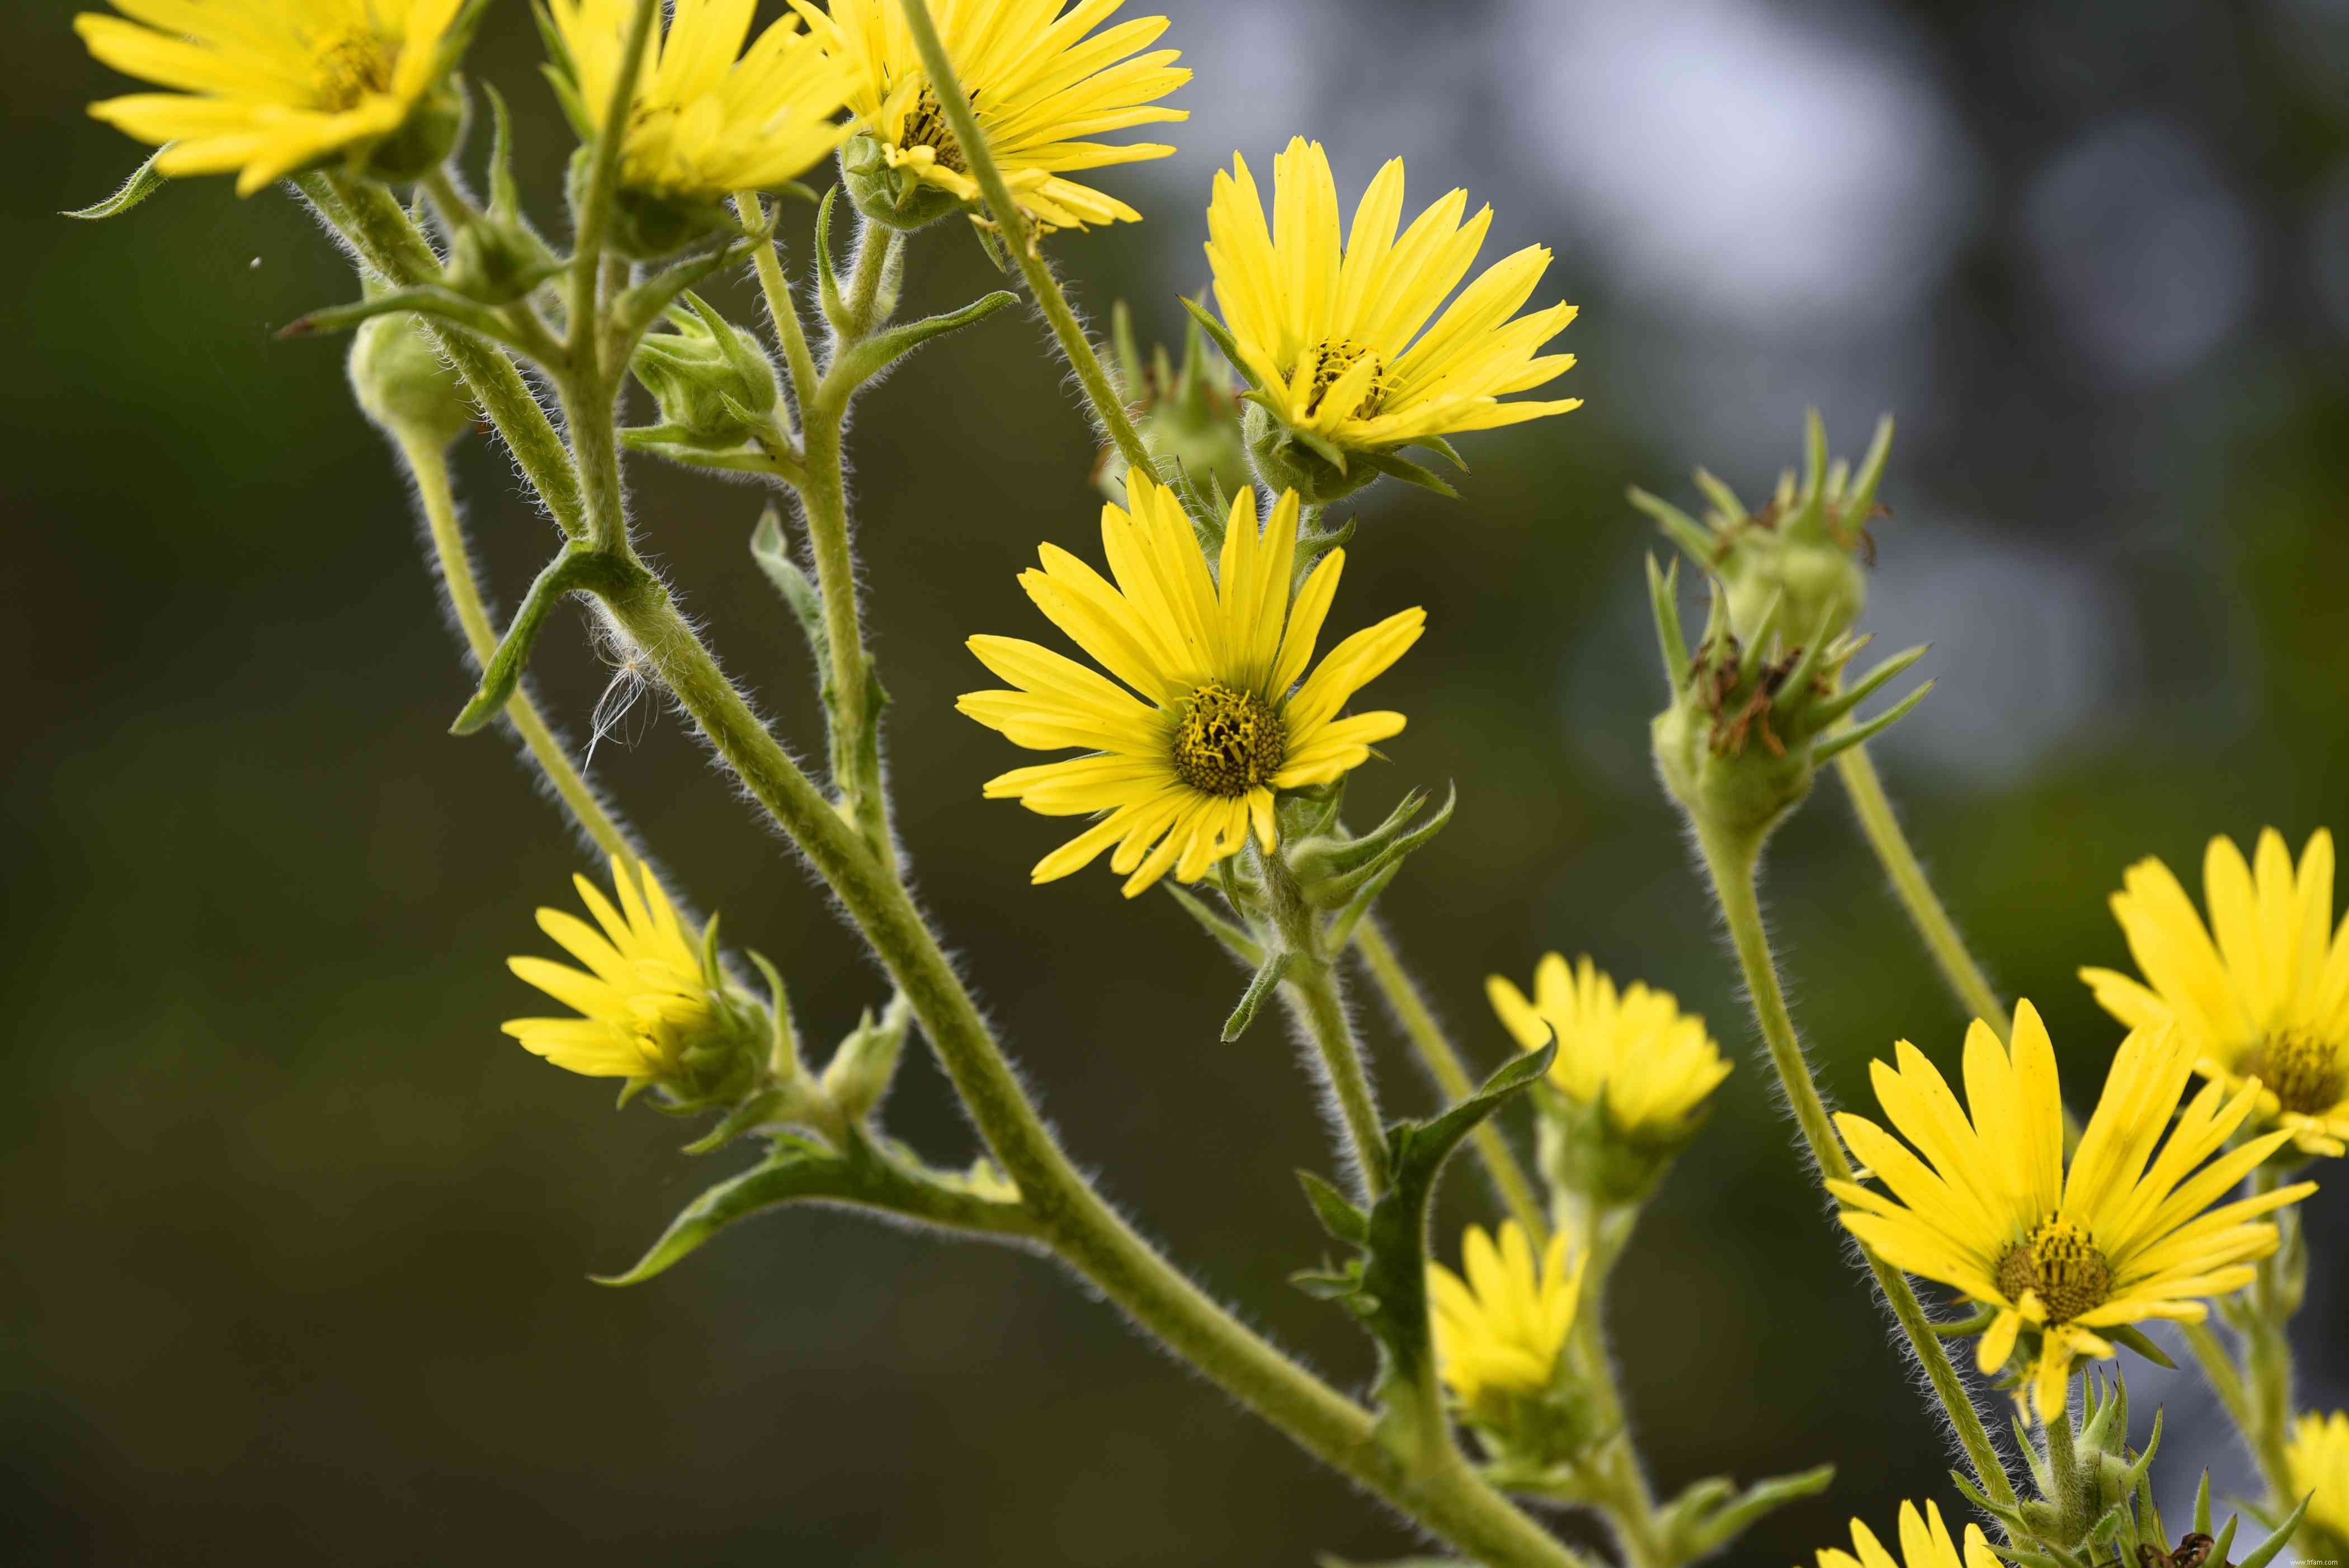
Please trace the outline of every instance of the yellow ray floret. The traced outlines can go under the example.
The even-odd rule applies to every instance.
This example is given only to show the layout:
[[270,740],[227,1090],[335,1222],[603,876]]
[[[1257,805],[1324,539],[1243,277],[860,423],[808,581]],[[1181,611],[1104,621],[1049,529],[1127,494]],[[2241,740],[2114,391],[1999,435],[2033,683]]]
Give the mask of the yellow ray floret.
[[2192,1051],[2171,1028],[2136,1029],[2119,1047],[2102,1095],[2067,1169],[2063,1156],[2063,1112],[2054,1048],[2035,1007],[2018,1002],[2011,1051],[1979,1020],[1968,1033],[1962,1060],[1968,1105],[1961,1106],[1937,1068],[1909,1041],[1897,1043],[1898,1065],[1871,1064],[1882,1110],[1907,1144],[1865,1118],[1842,1112],[1836,1119],[1856,1161],[1873,1171],[1889,1195],[1851,1182],[1831,1182],[1846,1225],[1880,1257],[1909,1273],[1940,1282],[1996,1310],[1977,1357],[1985,1375],[2004,1367],[2026,1327],[2041,1341],[2029,1387],[2043,1418],[2061,1418],[2073,1359],[2116,1354],[2097,1330],[2154,1319],[2202,1322],[2208,1297],[2240,1290],[2279,1243],[2275,1227],[2254,1218],[2315,1191],[2309,1182],[2211,1207],[2289,1138],[2278,1131],[2220,1151],[2255,1107],[2251,1089],[2226,1099],[2216,1083],[2203,1087],[2162,1140],[2191,1075]]
[[2197,1070],[2234,1090],[2256,1080],[2261,1118],[2288,1130],[2302,1152],[2339,1156],[2349,1144],[2349,916],[2333,923],[2333,842],[2326,830],[2312,834],[2295,871],[2282,837],[2271,828],[2260,836],[2253,866],[2224,835],[2210,841],[2203,867],[2208,927],[2175,876],[2156,858],[2132,865],[2111,902],[2143,982],[2105,968],[2080,971],[2106,1009],[2132,1027],[2172,1022],[2193,1048]]
[[1553,1235],[1538,1264],[1526,1232],[1513,1220],[1502,1225],[1498,1243],[1479,1226],[1467,1227],[1462,1249],[1465,1279],[1437,1263],[1426,1267],[1431,1326],[1440,1375],[1464,1405],[1475,1406],[1487,1393],[1532,1394],[1547,1387],[1576,1316],[1586,1260],[1578,1258],[1569,1268],[1564,1233]]
[[1649,1130],[1668,1134],[1677,1130],[1731,1070],[1699,1016],[1682,1014],[1672,995],[1635,983],[1622,991],[1585,955],[1571,968],[1562,955],[1552,952],[1539,962],[1531,1000],[1504,976],[1487,977],[1487,995],[1497,1016],[1523,1048],[1538,1051],[1555,1031],[1558,1047],[1547,1078],[1562,1093],[1586,1106],[1603,1099],[1613,1123],[1628,1134]]
[[[1146,51],[1169,26],[1165,17],[1133,18],[1095,34],[1123,0],[933,0],[930,8],[943,45],[1005,181],[1025,213],[1053,229],[1140,219],[1130,205],[1061,176],[1071,171],[1170,156],[1173,147],[1155,143],[1103,143],[1091,139],[1146,123],[1183,120],[1188,112],[1158,102],[1191,78],[1174,49]],[[923,69],[899,0],[832,0],[828,14],[803,0],[792,2],[854,78],[848,102],[862,128],[877,139],[891,168],[912,169],[923,181],[968,203],[981,195]]]
[[1405,175],[1401,159],[1382,167],[1357,208],[1343,242],[1333,177],[1322,147],[1299,138],[1275,159],[1272,224],[1245,159],[1214,178],[1206,249],[1218,307],[1245,372],[1282,423],[1340,448],[1370,450],[1572,410],[1580,400],[1502,402],[1506,395],[1542,386],[1572,366],[1575,356],[1538,352],[1573,319],[1577,307],[1562,304],[1516,317],[1552,259],[1546,246],[1527,246],[1488,268],[1428,325],[1473,264],[1490,224],[1489,206],[1463,223],[1465,192],[1454,190],[1400,232]]
[[1099,815],[1101,820],[1033,868],[1037,883],[1071,874],[1107,851],[1130,898],[1169,873],[1189,882],[1244,846],[1252,829],[1264,850],[1276,846],[1275,791],[1328,783],[1368,759],[1371,746],[1403,730],[1403,715],[1384,711],[1339,717],[1347,701],[1419,639],[1425,613],[1411,608],[1344,639],[1307,673],[1343,567],[1343,551],[1330,550],[1290,598],[1298,542],[1299,499],[1284,492],[1260,528],[1252,490],[1234,500],[1217,571],[1213,577],[1174,494],[1138,472],[1128,477],[1130,511],[1104,506],[1102,540],[1112,583],[1073,554],[1047,543],[1020,583],[1037,606],[1116,680],[1027,640],[974,636],[968,646],[1012,688],[966,694],[957,707],[1030,749],[1084,748],[1087,755],[1003,773],[984,786],[987,797],[1016,799],[1045,816]]
[[583,970],[531,955],[512,957],[508,965],[517,976],[578,1012],[576,1018],[517,1018],[501,1026],[529,1050],[570,1071],[588,1076],[654,1079],[677,1071],[683,1051],[712,1021],[711,986],[696,937],[682,925],[674,907],[648,869],[636,873],[616,858],[612,866],[616,905],[583,875],[574,879],[579,896],[596,923],[592,926],[565,911],[542,907],[536,914],[541,929],[586,967]]
[[2327,1416],[2311,1413],[2300,1417],[2287,1446],[2286,1458],[2291,1479],[2290,1497],[2309,1496],[2307,1522],[2342,1543],[2349,1543],[2349,1413],[2336,1411]]
[[339,154],[362,152],[398,130],[454,62],[443,57],[465,0],[114,0],[121,16],[83,13],[74,23],[95,58],[120,71],[174,90],[115,98],[92,106],[91,113],[143,142],[170,145],[156,162],[159,171],[173,176],[238,171],[239,196]]
[[[647,44],[622,155],[622,181],[628,189],[675,200],[712,201],[733,191],[771,189],[786,184],[831,154],[852,128],[833,119],[849,94],[848,75],[787,15],[765,29],[746,51],[756,0],[673,0],[665,30]],[[599,129],[617,82],[636,0],[548,0],[548,9],[569,56],[577,96],[573,111]]]
[[1823,1549],[1816,1554],[1817,1568],[2002,1568],[1979,1524],[1965,1525],[1962,1557],[1936,1504],[1929,1501],[1922,1515],[1912,1501],[1903,1501],[1899,1517],[1899,1556],[1896,1558],[1858,1518],[1849,1522],[1854,1550]]

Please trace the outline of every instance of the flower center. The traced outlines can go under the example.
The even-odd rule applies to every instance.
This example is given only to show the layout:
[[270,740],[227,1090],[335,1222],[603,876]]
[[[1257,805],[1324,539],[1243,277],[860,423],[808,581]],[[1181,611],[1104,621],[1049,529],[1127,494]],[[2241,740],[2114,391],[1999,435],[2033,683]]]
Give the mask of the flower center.
[[[940,100],[930,88],[925,86],[907,112],[901,138],[902,146],[924,145],[934,149],[937,165],[958,173],[968,173],[968,164],[961,148],[945,117]],[[976,112],[977,93],[970,94]]]
[[368,29],[343,33],[318,49],[316,73],[318,108],[339,113],[353,108],[368,96],[389,92],[398,56],[398,46]]
[[2294,1031],[2278,1035],[2247,1055],[2237,1069],[2246,1077],[2257,1077],[2277,1095],[2283,1109],[2305,1115],[2317,1115],[2332,1109],[2349,1093],[2349,1057],[2333,1042],[2310,1033]]
[[1997,1263],[1995,1282],[2009,1301],[2017,1301],[2025,1291],[2036,1291],[2051,1325],[2064,1324],[2106,1302],[2110,1294],[2113,1274],[2109,1262],[2085,1231],[2066,1219],[2054,1218],[2041,1222],[2026,1243],[2012,1247]]
[[1325,340],[1309,352],[1313,366],[1312,382],[1304,410],[1309,417],[1317,412],[1330,389],[1360,362],[1368,357],[1373,366],[1370,387],[1357,407],[1352,412],[1352,418],[1371,418],[1381,410],[1390,389],[1386,380],[1384,361],[1373,349],[1349,339]]
[[1235,690],[1218,682],[1209,682],[1195,690],[1173,739],[1172,764],[1178,778],[1187,786],[1215,797],[1237,798],[1268,782],[1285,760],[1288,737],[1280,716],[1262,696]]

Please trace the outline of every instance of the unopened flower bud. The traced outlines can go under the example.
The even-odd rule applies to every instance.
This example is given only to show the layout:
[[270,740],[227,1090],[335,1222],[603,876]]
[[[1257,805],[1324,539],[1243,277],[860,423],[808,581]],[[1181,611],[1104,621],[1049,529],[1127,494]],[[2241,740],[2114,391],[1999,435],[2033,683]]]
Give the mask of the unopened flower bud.
[[[1181,366],[1177,369],[1163,346],[1156,346],[1145,362],[1133,337],[1129,312],[1122,300],[1113,312],[1112,362],[1119,396],[1134,413],[1134,426],[1166,479],[1181,472],[1206,494],[1217,486],[1226,497],[1253,483],[1231,370],[1207,352],[1196,320],[1187,322]],[[1096,471],[1097,483],[1111,501],[1124,501],[1126,461],[1112,445],[1102,451]]]
[[1779,626],[1797,634],[1839,634],[1852,630],[1865,611],[1867,593],[1866,566],[1873,564],[1874,546],[1868,524],[1881,512],[1876,499],[1894,429],[1890,416],[1883,418],[1856,474],[1842,461],[1828,462],[1824,422],[1814,409],[1806,418],[1805,470],[1799,487],[1793,469],[1783,474],[1769,505],[1751,512],[1726,484],[1700,469],[1695,479],[1711,503],[1702,523],[1658,498],[1634,488],[1630,498],[1702,570],[1719,578],[1726,589],[1728,624],[1733,634],[1751,641],[1774,602],[1779,604]]
[[356,398],[371,421],[397,438],[444,448],[472,428],[478,414],[459,376],[412,314],[403,312],[370,317],[357,328],[347,365]]
[[636,433],[641,439],[711,450],[731,450],[769,431],[779,394],[772,364],[753,337],[733,326],[690,292],[684,297],[688,308],[671,309],[675,332],[648,335],[641,339],[631,359],[631,369],[658,404],[662,423],[652,430]]
[[[838,154],[844,185],[853,204],[867,220],[889,229],[906,232],[921,229],[961,209],[965,203],[952,191],[926,181],[902,158],[893,163],[884,144],[871,136],[860,133],[848,139]],[[938,112],[926,88],[924,95],[933,116]]]
[[835,1052],[822,1076],[822,1088],[831,1102],[849,1122],[862,1122],[884,1099],[894,1078],[911,1022],[910,1005],[902,994],[894,997],[877,1021],[869,1010]]

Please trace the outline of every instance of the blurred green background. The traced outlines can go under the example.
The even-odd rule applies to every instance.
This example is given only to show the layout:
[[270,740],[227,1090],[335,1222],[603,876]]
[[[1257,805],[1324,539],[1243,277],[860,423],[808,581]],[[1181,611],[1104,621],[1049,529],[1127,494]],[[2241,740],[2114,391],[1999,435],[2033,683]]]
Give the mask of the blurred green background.
[[[54,0],[5,10],[6,512],[0,659],[26,678],[7,698],[5,903],[9,1088],[0,1110],[0,1519],[28,1563],[1292,1563],[1405,1552],[1411,1537],[1033,1258],[805,1211],[750,1222],[645,1289],[594,1287],[740,1157],[683,1158],[681,1129],[526,1057],[494,1027],[537,999],[503,970],[583,856],[502,740],[443,733],[469,688],[386,448],[349,406],[335,343],[274,344],[270,329],[353,288],[335,253],[285,198],[191,181],[103,226],[53,216],[108,191],[142,153],[81,111],[124,84],[88,61]],[[2209,833],[2349,829],[2349,10],[2334,0],[2024,5],[1167,0],[1172,42],[1197,67],[1178,159],[1102,177],[1151,221],[1053,244],[1088,308],[1130,298],[1146,335],[1177,333],[1176,294],[1200,288],[1207,176],[1237,146],[1260,166],[1294,130],[1328,140],[1349,202],[1384,156],[1409,158],[1416,206],[1456,181],[1498,207],[1489,256],[1539,240],[1559,254],[1537,299],[1577,299],[1579,413],[1470,441],[1463,501],[1373,491],[1333,632],[1423,602],[1431,633],[1376,692],[1413,721],[1356,791],[1365,817],[1411,785],[1461,784],[1461,813],[1386,902],[1402,944],[1481,1062],[1506,1048],[1480,986],[1557,947],[1678,992],[1739,1059],[1710,1129],[1653,1205],[1609,1304],[1639,1436],[1662,1486],[1837,1461],[1836,1490],[1756,1529],[1735,1560],[1787,1562],[1946,1485],[1948,1454],[1797,1167],[1688,853],[1648,774],[1644,721],[1659,699],[1627,482],[1679,497],[1701,460],[1752,494],[1791,458],[1806,403],[1855,453],[1880,407],[1901,413],[1870,623],[1890,647],[1930,638],[1936,695],[1879,752],[1920,848],[2002,986],[2041,1003],[2083,1108],[2116,1038],[2072,972],[2125,957],[2103,899],[2139,854],[2192,872]],[[1330,1162],[1306,1079],[1277,1028],[1216,1043],[1241,978],[1163,897],[1125,904],[1105,872],[1030,891],[1026,869],[1064,830],[978,794],[1016,753],[954,712],[972,631],[1044,634],[1013,582],[1040,538],[1092,548],[1092,446],[1036,320],[1009,312],[911,362],[861,407],[853,457],[875,645],[892,695],[890,754],[919,887],[1075,1157],[1219,1296],[1345,1385],[1371,1363],[1344,1318],[1282,1283],[1320,1246],[1289,1172]],[[684,723],[647,705],[593,762],[690,900],[784,965],[810,1034],[835,1038],[885,985],[785,847],[750,822]],[[1951,1063],[1962,1028],[1827,787],[1776,844],[1767,889],[1798,1009],[1831,1089],[1848,1102],[1898,1035]],[[758,493],[637,464],[641,537],[802,755],[819,750],[807,655],[746,554]],[[2349,1197],[2329,1167],[2308,1217],[2323,1250],[2299,1335],[2311,1404],[2349,1395]],[[519,0],[500,0],[472,62],[513,98],[542,224],[567,150]],[[551,545],[504,455],[471,439],[457,459],[479,548],[508,603]],[[2132,1387],[2170,1408],[2167,1491],[2246,1472],[2201,1388],[2131,1362]],[[974,1152],[936,1069],[916,1053],[889,1108],[893,1128],[941,1162]],[[951,222],[915,247],[909,309],[950,306],[996,281]],[[539,690],[576,736],[607,674],[573,630],[544,642]],[[1391,1108],[1432,1103],[1392,1029],[1370,1018]],[[1441,1233],[1481,1210],[1464,1163]]]

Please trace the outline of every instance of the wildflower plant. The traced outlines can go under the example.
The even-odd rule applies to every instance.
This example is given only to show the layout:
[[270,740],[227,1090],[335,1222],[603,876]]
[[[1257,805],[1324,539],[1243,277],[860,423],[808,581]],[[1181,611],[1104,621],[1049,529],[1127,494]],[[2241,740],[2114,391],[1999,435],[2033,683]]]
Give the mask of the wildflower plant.
[[[1059,279],[1092,226],[1143,222],[1112,170],[1171,149],[1114,137],[1186,116],[1165,18],[1117,18],[1118,0],[804,0],[754,36],[749,0],[544,0],[545,73],[578,140],[562,191],[522,191],[504,99],[488,89],[487,202],[469,193],[462,57],[480,0],[121,0],[76,24],[98,58],[155,87],[92,111],[161,151],[86,219],[125,213],[163,180],[230,172],[246,196],[281,181],[356,257],[355,298],[302,315],[283,336],[348,335],[351,387],[411,479],[478,686],[451,729],[508,733],[609,869],[538,922],[554,948],[512,957],[512,975],[567,1011],[505,1024],[530,1052],[701,1127],[688,1153],[753,1152],[688,1205],[615,1285],[657,1278],[747,1215],[814,1201],[1049,1253],[1228,1395],[1460,1556],[1490,1568],[1572,1568],[1595,1561],[1537,1517],[1536,1503],[1588,1511],[1627,1564],[1672,1568],[1725,1551],[1756,1518],[1831,1485],[1833,1466],[1655,1492],[1606,1332],[1611,1275],[1677,1163],[1701,1160],[1713,1096],[1733,1064],[1658,981],[1543,956],[1530,995],[1500,977],[1471,1051],[1442,1028],[1378,911],[1475,789],[1431,789],[1441,769],[1395,711],[1355,705],[1404,653],[1444,636],[1420,609],[1340,601],[1353,522],[1331,505],[1384,477],[1452,493],[1407,451],[1569,411],[1579,399],[1535,397],[1573,365],[1549,348],[1574,307],[1536,301],[1552,258],[1536,244],[1470,277],[1492,216],[1454,190],[1405,224],[1402,164],[1387,162],[1343,223],[1327,153],[1301,137],[1274,160],[1269,203],[1239,154],[1200,196],[1211,240],[1181,369],[1139,352],[1123,318],[1106,365]],[[1706,476],[1707,521],[1637,494],[1713,598],[1698,638],[1682,628],[1679,570],[1648,569],[1665,690],[1650,737],[1661,784],[1686,819],[1806,1153],[1967,1459],[1952,1484],[1979,1515],[1953,1532],[1936,1501],[1902,1508],[1896,1555],[1859,1521],[1821,1567],[2262,1563],[2344,1535],[2348,1427],[2295,1406],[2291,1330],[2311,1263],[2293,1217],[2301,1163],[2341,1153],[2348,939],[2332,927],[2332,841],[2320,831],[2295,867],[2272,832],[2249,864],[2221,838],[2208,862],[2208,925],[2158,861],[2130,869],[2115,907],[2142,977],[2085,972],[2127,1034],[2076,1137],[2036,1013],[2004,1010],[1909,851],[1865,747],[1924,696],[1889,691],[1924,650],[1864,665],[1866,579],[1889,422],[1857,469],[1832,463],[1814,417],[1802,467],[1758,512]],[[1363,1328],[1370,1376],[1322,1377],[1265,1340],[1140,1234],[1071,1157],[910,888],[885,772],[887,695],[866,640],[843,438],[861,390],[922,348],[1014,303],[1008,288],[920,321],[897,318],[926,225],[963,211],[1046,320],[1105,444],[1099,557],[1045,542],[1020,585],[1086,661],[1011,636],[968,639],[998,685],[957,705],[1019,748],[1064,755],[968,783],[1080,827],[1034,865],[1047,883],[1106,856],[1128,899],[1160,887],[1247,975],[1195,1013],[1198,1029],[1237,1041],[1277,1002],[1333,1113],[1331,1166],[1300,1172],[1299,1215],[1326,1239],[1290,1277]],[[836,901],[888,980],[855,1027],[812,1062],[777,964],[724,942],[582,769],[523,679],[557,605],[577,598],[616,676],[596,735],[648,688],[675,704]],[[1902,1041],[1875,1076],[1883,1119],[1829,1112],[1786,1007],[1754,888],[1766,844],[1831,761],[1929,954],[1974,1016],[1955,1088],[1930,1055]],[[653,562],[668,519],[631,513],[623,458],[743,477],[771,491],[748,549],[806,640],[825,726],[821,766],[803,764],[745,697]],[[2199,1497],[2191,1530],[2173,1535],[2151,1501],[2160,1419],[2138,1440],[2116,1355],[2164,1356],[2144,1327],[2176,1325],[2261,1468],[2256,1547]],[[458,517],[447,449],[484,426],[502,442],[561,538],[502,626],[491,617]],[[888,1090],[916,1040],[936,1057],[986,1148],[976,1162],[936,1160],[888,1130]],[[1381,1108],[1350,994],[1363,981],[1385,1001],[1440,1093],[1415,1116]],[[1438,1183],[1468,1148],[1500,1211],[1441,1256],[1428,1238]],[[2020,1470],[2002,1459],[1948,1345],[1972,1336],[1974,1367],[2023,1395],[2031,1426]],[[1408,782],[1383,819],[1349,813],[1349,787],[1377,758]],[[748,265],[770,328],[727,318],[706,284]],[[817,198],[802,277],[777,242],[787,200]]]

